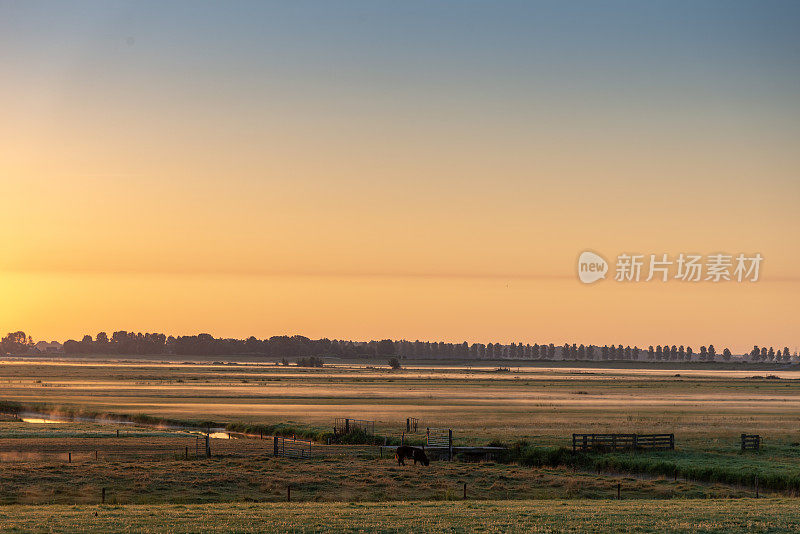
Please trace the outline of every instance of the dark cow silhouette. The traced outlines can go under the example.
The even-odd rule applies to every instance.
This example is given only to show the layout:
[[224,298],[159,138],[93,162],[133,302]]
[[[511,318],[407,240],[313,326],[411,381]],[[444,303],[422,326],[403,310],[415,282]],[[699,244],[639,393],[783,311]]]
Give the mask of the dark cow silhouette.
[[398,465],[405,465],[405,458],[413,459],[415,466],[419,460],[422,465],[427,466],[429,465],[429,460],[423,449],[410,446],[405,445],[397,447],[395,456],[398,462]]

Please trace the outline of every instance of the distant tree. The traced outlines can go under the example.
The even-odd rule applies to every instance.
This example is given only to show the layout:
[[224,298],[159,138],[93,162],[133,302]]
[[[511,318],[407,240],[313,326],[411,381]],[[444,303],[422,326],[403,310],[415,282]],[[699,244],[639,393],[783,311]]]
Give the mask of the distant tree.
[[301,367],[324,367],[324,362],[322,358],[319,358],[312,356],[308,357],[302,357],[297,361],[297,365]]
[[0,347],[4,353],[20,353],[28,351],[29,346],[33,344],[33,340],[22,331],[8,333],[8,334],[0,340]]
[[775,359],[775,351],[773,347],[770,347],[767,355],[769,360],[772,361],[776,360]]
[[96,343],[101,344],[105,344],[109,343],[109,339],[107,333],[105,332],[99,332],[96,336]]
[[764,361],[767,359],[768,355],[768,349],[765,347],[761,347],[760,354],[760,358],[763,362]]
[[693,349],[690,347],[692,346],[687,346],[686,353],[686,357],[687,361],[691,361],[693,356]]
[[732,355],[730,350],[726,347],[723,351],[723,357],[725,361],[730,361]]
[[750,353],[750,357],[751,361],[755,361],[759,359],[760,354],[760,350],[758,346],[754,344],[754,346]]
[[791,358],[790,352],[788,347],[784,347],[783,352],[783,358],[784,362],[790,362]]
[[681,345],[678,350],[679,356],[679,360],[684,360],[685,358],[686,353],[685,348],[683,345]]
[[708,354],[707,348],[705,346],[701,346],[699,360],[702,361],[706,361]]
[[648,356],[650,360],[652,360],[654,359],[655,351],[653,346],[651,344],[648,349]]
[[398,359],[396,358],[392,358],[388,360],[389,367],[393,370],[399,370],[402,368],[400,363]]
[[714,361],[716,353],[715,347],[714,347],[712,343],[708,348],[708,358],[710,361]]

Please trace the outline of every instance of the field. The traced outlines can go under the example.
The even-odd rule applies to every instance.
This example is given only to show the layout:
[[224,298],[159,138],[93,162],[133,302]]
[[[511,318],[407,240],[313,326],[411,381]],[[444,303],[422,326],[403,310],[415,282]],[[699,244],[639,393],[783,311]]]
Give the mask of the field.
[[757,433],[774,438],[798,437],[795,429],[800,425],[800,371],[783,371],[784,379],[767,379],[770,371],[738,371],[547,368],[515,368],[510,372],[498,372],[491,368],[452,368],[422,367],[395,372],[361,366],[313,369],[268,365],[158,364],[141,362],[73,363],[36,362],[0,364],[0,399],[83,409],[97,412],[144,413],[152,416],[187,420],[273,424],[291,422],[329,429],[335,416],[375,420],[380,434],[399,435],[406,417],[418,417],[424,427],[453,427],[460,443],[482,443],[495,439],[527,439],[543,445],[566,445],[571,433],[588,431],[673,432],[685,443],[706,447],[725,447],[742,432]]
[[[509,530],[510,516],[517,530],[582,530],[581,524],[604,529],[617,523],[641,531],[684,530],[773,531],[793,528],[799,520],[793,498],[800,490],[800,373],[794,371],[685,369],[513,368],[423,365],[394,372],[378,365],[346,364],[316,370],[265,363],[94,361],[7,361],[0,363],[0,401],[19,403],[42,418],[71,415],[76,421],[56,423],[23,422],[10,417],[0,423],[0,504],[1,525],[27,532],[46,517],[53,517],[53,531],[114,530],[115,520],[135,526],[131,530],[192,529],[207,516],[224,515],[233,530],[252,531],[246,514],[261,517],[277,530],[323,528],[314,506],[324,507],[337,530],[348,530],[357,516],[366,529],[407,530],[424,525],[427,530]],[[425,427],[453,428],[455,445],[507,445],[510,451],[499,461],[433,462],[430,467],[399,466],[375,445],[326,445],[335,416],[374,420],[378,440],[399,440],[407,417],[419,418],[422,432],[406,436],[407,441],[422,442]],[[572,432],[675,433],[676,451],[573,454],[569,449]],[[261,439],[258,429],[317,436],[312,459],[273,458],[270,432]],[[202,423],[256,434],[238,439],[211,439],[212,457],[205,458],[203,440],[191,425]],[[738,435],[744,432],[761,434],[765,444],[760,452],[740,452]],[[115,416],[144,421],[150,425],[122,424]],[[756,476],[762,500],[754,501]],[[662,505],[670,512],[662,517],[656,512]],[[285,503],[290,485],[293,503]],[[99,506],[104,487],[107,504]]]
[[740,533],[795,532],[800,528],[800,513],[794,499],[741,500],[607,501],[589,501],[581,500],[449,502],[437,503],[345,503],[251,504],[130,506],[16,506],[0,508],[0,532],[40,532],[55,533],[78,532],[177,532],[431,532],[435,533],[470,532],[634,532],[642,533],[685,532],[705,533],[710,532]]

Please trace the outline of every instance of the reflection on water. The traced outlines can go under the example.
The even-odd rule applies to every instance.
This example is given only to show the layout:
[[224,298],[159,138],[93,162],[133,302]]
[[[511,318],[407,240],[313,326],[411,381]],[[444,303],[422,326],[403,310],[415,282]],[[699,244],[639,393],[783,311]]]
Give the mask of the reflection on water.
[[27,423],[45,424],[58,423],[68,423],[71,421],[64,420],[48,419],[44,418],[32,417],[22,417],[21,420]]

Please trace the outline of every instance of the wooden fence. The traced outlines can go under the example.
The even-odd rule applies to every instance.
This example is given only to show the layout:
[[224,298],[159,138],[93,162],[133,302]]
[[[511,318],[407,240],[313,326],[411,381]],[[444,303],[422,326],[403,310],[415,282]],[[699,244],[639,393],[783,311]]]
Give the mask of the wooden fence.
[[653,450],[674,450],[674,434],[572,434],[572,443],[573,451],[608,450],[627,450],[625,449],[638,450],[644,449]]
[[426,428],[426,447],[430,449],[446,449],[447,459],[449,460],[453,460],[453,434],[452,429],[434,428]]
[[312,440],[301,440],[276,436],[274,439],[274,456],[278,457],[295,458],[308,458],[312,456]]
[[416,433],[418,430],[418,419],[416,418],[407,418],[406,421],[406,433]]
[[364,420],[345,418],[335,418],[334,423],[334,435],[342,435],[360,431],[370,435],[374,435],[375,422],[371,420]]
[[742,433],[741,436],[741,451],[750,450],[754,450],[758,451],[760,449],[761,439],[760,435],[749,435]]

